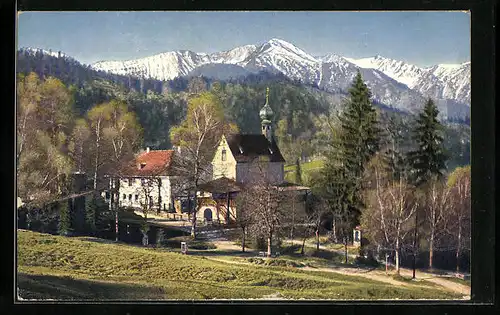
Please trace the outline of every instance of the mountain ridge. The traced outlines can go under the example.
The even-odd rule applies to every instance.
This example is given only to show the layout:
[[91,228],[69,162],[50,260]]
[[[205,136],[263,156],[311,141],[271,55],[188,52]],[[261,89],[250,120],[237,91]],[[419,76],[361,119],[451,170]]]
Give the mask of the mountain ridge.
[[[290,43],[278,38],[273,39],[258,45],[249,44],[214,53],[199,53],[188,50],[180,50],[165,52],[147,57],[122,61],[102,61],[89,65],[92,69],[120,75],[130,75],[144,79],[171,80],[178,77],[188,77],[194,75],[205,75],[209,71],[211,77],[224,79],[232,76],[235,71],[239,75],[261,71],[278,72],[293,80],[319,87],[333,93],[347,89],[357,71],[361,71],[366,82],[372,91],[373,98],[378,102],[404,111],[415,112],[422,104],[427,97],[432,97],[441,106],[440,110],[447,116],[453,115],[454,112],[469,115],[470,107],[470,62],[459,64],[442,64],[424,68],[398,60],[377,56],[356,59],[333,54],[316,57]],[[222,64],[238,66],[236,67],[223,67]]]

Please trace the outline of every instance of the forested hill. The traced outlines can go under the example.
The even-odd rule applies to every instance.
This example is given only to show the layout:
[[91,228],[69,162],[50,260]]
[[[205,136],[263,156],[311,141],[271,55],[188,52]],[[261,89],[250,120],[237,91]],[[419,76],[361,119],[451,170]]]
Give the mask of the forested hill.
[[[265,89],[269,86],[271,91],[270,98],[271,105],[275,111],[277,121],[285,117],[291,121],[288,132],[293,134],[311,127],[312,123],[309,116],[328,112],[329,102],[311,94],[310,89],[279,74],[262,72],[238,78],[232,78],[224,82],[217,82],[213,79],[202,77],[182,77],[167,81],[163,81],[111,74],[94,70],[70,57],[63,55],[59,52],[55,53],[29,49],[18,50],[17,73],[26,75],[33,71],[43,79],[52,75],[74,90],[74,107],[79,115],[84,115],[92,106],[115,98],[125,100],[137,114],[144,129],[144,145],[160,149],[169,148],[169,128],[179,123],[184,117],[188,99],[190,94],[209,89],[220,96],[228,119],[236,122],[242,132],[251,133],[259,132],[260,126],[258,112],[265,101]],[[292,123],[292,111],[297,116]]]
[[[200,76],[176,78],[168,81],[161,81],[153,79],[142,79],[131,76],[118,75],[94,70],[72,58],[61,54],[30,49],[18,50],[17,70],[19,74],[37,73],[42,79],[53,75],[74,91],[74,108],[81,117],[95,105],[114,99],[124,100],[137,115],[144,130],[144,145],[156,149],[167,149],[171,147],[169,138],[170,128],[180,123],[185,117],[188,99],[192,95],[204,90],[210,90],[220,98],[227,119],[236,123],[242,133],[260,133],[260,120],[258,113],[265,102],[265,93],[266,87],[270,88],[269,102],[275,114],[274,121],[275,134],[287,162],[292,163],[298,158],[307,159],[320,157],[330,140],[328,134],[328,124],[332,117],[332,111],[341,107],[344,91],[332,94],[287,78],[279,73],[260,72],[221,81]],[[459,124],[446,128],[452,165],[463,165],[469,163],[470,128]],[[382,105],[376,104],[385,112],[393,112],[397,115],[407,116]]]

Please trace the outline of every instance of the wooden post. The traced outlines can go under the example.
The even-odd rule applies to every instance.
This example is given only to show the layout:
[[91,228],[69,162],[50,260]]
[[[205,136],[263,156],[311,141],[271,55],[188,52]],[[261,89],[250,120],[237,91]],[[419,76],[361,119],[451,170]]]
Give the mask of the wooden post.
[[230,222],[230,205],[229,192],[225,193],[227,194],[227,219],[226,224],[229,224]]
[[413,272],[412,279],[415,279],[416,275],[415,276],[416,268],[416,263],[417,245],[418,245],[417,238],[418,237],[417,233],[418,229],[418,209],[415,216],[415,219],[414,234],[413,245],[413,259],[412,266]]
[[386,276],[388,273],[388,255],[386,252],[385,256],[386,260],[385,258],[385,264]]
[[115,214],[115,241],[118,242],[119,231],[118,226],[118,212],[116,208],[115,211],[116,209]]
[[295,220],[295,200],[293,197],[292,202],[292,224],[290,232],[291,245],[293,246],[293,235]]

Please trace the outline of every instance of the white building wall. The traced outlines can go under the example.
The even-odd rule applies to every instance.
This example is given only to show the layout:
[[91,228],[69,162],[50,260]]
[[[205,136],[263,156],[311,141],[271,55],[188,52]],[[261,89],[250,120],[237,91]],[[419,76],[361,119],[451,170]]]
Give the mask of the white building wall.
[[[214,157],[212,161],[212,178],[215,179],[222,177],[230,178],[232,179],[236,179],[236,161],[233,156],[229,147],[227,141],[224,136],[223,136],[221,141],[215,153]],[[226,152],[225,161],[222,157],[223,155],[222,153],[224,149]]]
[[262,176],[266,176],[270,183],[274,184],[278,184],[283,182],[284,178],[284,163],[280,162],[265,162],[259,165],[256,163],[238,163],[236,166],[236,181],[242,183],[247,183],[253,181],[262,177]]
[[[172,205],[172,190],[170,178],[169,176],[159,176],[152,179],[136,177],[134,178],[130,178],[132,184],[129,184],[129,179],[127,178],[120,180],[119,199],[118,199],[120,206],[140,208],[145,201],[147,192],[152,197],[153,207],[156,208],[158,204],[158,196],[161,196],[162,205],[161,208],[170,209]],[[157,177],[161,179],[161,186],[159,187],[156,181]],[[149,185],[145,190],[143,185]]]

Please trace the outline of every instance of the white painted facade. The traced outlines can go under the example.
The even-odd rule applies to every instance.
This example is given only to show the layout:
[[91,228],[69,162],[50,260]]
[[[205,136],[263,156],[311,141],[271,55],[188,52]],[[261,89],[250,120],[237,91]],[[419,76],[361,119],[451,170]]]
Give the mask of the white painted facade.
[[214,157],[212,161],[212,174],[213,179],[224,177],[232,179],[237,181],[237,174],[236,170],[237,162],[232,154],[225,136],[223,136],[216,150]]
[[261,156],[259,162],[248,163],[244,162],[237,162],[232,153],[228,145],[226,138],[223,136],[216,151],[212,161],[213,179],[224,177],[232,179],[239,183],[247,183],[266,175],[270,183],[275,184],[282,183],[284,180],[284,162],[267,162]]
[[159,195],[161,198],[161,210],[170,210],[173,206],[173,201],[171,180],[171,176],[156,176],[154,177],[133,177],[120,179],[118,198],[119,205],[123,207],[142,208],[146,203],[147,196],[149,197],[152,208],[157,209],[158,207]]

